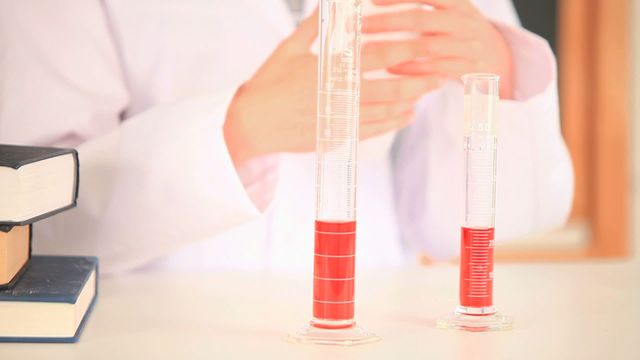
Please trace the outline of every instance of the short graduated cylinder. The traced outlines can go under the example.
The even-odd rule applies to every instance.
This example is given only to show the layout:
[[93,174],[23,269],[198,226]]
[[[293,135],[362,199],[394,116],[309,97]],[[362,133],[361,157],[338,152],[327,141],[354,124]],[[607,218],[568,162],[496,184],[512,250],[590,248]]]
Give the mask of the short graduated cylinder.
[[498,103],[499,77],[491,74],[470,74],[462,77],[465,89],[464,116],[465,195],[465,216],[461,234],[460,301],[459,312],[472,315],[491,314],[496,312],[493,303],[493,262],[497,151],[496,112]]
[[512,329],[511,319],[496,312],[493,302],[493,275],[495,232],[496,173],[497,165],[497,110],[499,99],[499,76],[492,74],[469,74],[462,77],[464,85],[464,138],[465,178],[465,215],[461,231],[461,239],[459,304],[453,313],[438,320],[438,327],[470,331],[491,331]]

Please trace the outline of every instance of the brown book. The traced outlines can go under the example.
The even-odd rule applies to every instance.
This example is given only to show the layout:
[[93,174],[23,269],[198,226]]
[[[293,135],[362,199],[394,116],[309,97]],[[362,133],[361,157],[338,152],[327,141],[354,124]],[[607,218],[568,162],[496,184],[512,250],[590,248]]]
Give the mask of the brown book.
[[30,257],[30,250],[31,228],[30,224],[23,226],[14,226],[6,232],[0,229],[0,288],[6,287],[15,282],[17,276],[26,265]]

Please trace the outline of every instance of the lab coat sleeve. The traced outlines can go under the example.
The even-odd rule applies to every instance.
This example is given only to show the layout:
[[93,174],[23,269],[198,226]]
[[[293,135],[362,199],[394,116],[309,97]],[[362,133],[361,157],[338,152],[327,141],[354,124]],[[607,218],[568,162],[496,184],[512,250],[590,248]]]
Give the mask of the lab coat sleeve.
[[[521,29],[507,25],[496,23],[511,48],[514,67],[514,100],[501,100],[499,106],[496,217],[496,240],[512,239],[531,233],[545,231],[562,225],[569,215],[573,194],[573,172],[568,152],[560,131],[555,60],[546,41]],[[452,82],[418,105],[418,122],[402,133],[397,151],[399,158],[395,160],[398,209],[401,236],[408,247],[437,259],[447,259],[457,255],[459,248],[459,233],[464,214],[464,159],[462,138],[463,130],[463,90],[461,84]]]
[[130,269],[167,254],[187,243],[204,239],[258,216],[259,212],[249,197],[229,157],[222,131],[227,107],[234,90],[155,107],[123,121],[122,116],[128,104],[128,95],[123,74],[103,10],[98,1],[66,1],[62,12],[60,2],[0,1],[0,142],[39,145],[78,146],[80,165],[80,190],[77,208],[36,224],[34,244],[36,253],[98,255],[103,273]]

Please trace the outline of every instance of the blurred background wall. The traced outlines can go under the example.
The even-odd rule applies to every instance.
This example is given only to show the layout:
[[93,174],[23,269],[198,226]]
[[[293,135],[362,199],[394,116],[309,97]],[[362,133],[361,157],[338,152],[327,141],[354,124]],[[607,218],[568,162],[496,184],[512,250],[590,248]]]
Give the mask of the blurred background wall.
[[557,47],[557,32],[558,10],[558,0],[538,0],[534,1],[528,0],[513,0],[514,6],[518,14],[523,27],[539,35],[547,40],[556,55],[558,54]]
[[624,259],[639,257],[640,239],[640,208],[640,99],[640,6],[640,0],[512,0],[525,28],[545,38],[550,44],[558,59],[561,119],[563,132],[573,160],[576,177],[576,188],[572,214],[566,227],[542,234],[537,234],[502,245],[497,251],[497,259],[512,261],[552,261],[581,260],[599,258]]

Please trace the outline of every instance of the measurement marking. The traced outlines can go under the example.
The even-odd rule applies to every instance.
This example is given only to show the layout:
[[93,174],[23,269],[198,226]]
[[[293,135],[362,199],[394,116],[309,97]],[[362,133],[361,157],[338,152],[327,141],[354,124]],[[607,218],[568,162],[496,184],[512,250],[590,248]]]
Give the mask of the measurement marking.
[[[358,114],[354,115],[336,115],[335,113],[330,115],[326,114],[322,114],[318,113],[317,116],[319,117],[335,119],[351,120],[358,120]],[[354,121],[353,125],[355,126],[355,121]]]
[[348,301],[329,301],[313,299],[314,302],[324,303],[331,304],[347,304],[356,302],[354,300]]
[[314,253],[315,256],[331,258],[346,258],[355,257],[355,254],[349,255],[329,255]]
[[[342,159],[341,161],[339,160],[329,160],[315,161],[316,164],[340,164],[344,166],[349,166],[357,164],[358,162],[354,160],[353,161],[349,159]],[[315,186],[318,187],[320,186]]]
[[331,235],[339,234],[343,234],[347,235],[349,234],[353,234],[357,233],[355,231],[351,232],[331,232],[321,231],[315,230],[315,233],[326,234],[333,234]]
[[318,92],[322,94],[356,94],[359,92],[357,91],[352,90],[336,89],[332,89],[330,90],[319,90]]
[[314,275],[314,278],[319,280],[336,281],[350,281],[355,279],[354,277],[346,278],[327,278],[319,277]]

